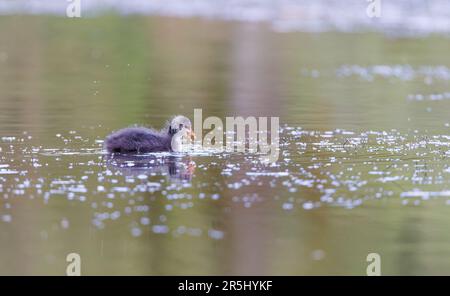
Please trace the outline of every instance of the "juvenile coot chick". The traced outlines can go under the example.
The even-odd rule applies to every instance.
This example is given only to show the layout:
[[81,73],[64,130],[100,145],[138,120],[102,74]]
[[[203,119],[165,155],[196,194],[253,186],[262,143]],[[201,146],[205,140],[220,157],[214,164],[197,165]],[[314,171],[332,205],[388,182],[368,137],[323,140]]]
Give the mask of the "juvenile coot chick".
[[192,130],[191,120],[183,116],[175,116],[167,125],[167,126],[160,131],[143,127],[131,127],[122,129],[113,133],[106,138],[105,143],[106,150],[110,153],[118,153],[131,154],[157,152],[178,152],[182,151],[183,139],[194,137]]

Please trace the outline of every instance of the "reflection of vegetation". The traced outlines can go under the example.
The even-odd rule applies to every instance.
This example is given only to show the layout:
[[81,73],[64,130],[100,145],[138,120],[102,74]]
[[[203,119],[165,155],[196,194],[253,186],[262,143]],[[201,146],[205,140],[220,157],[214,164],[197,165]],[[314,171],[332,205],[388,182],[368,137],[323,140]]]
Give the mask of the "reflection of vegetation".
[[[292,108],[286,114],[290,122],[298,123],[305,127],[317,128],[317,123],[328,122],[328,125],[344,128],[363,130],[369,128],[379,129],[402,128],[419,128],[435,126],[436,119],[445,117],[443,110],[437,110],[432,114],[423,114],[424,104],[410,104],[405,98],[412,93],[422,93],[445,92],[447,88],[447,82],[436,82],[431,85],[426,85],[423,80],[398,83],[385,79],[377,79],[372,82],[367,82],[352,78],[341,79],[336,77],[335,70],[341,66],[347,64],[366,66],[377,65],[409,64],[413,66],[431,65],[436,66],[450,64],[450,58],[443,53],[447,40],[436,36],[422,39],[390,39],[378,34],[340,34],[326,33],[318,35],[290,33],[284,35],[281,40],[295,50],[286,51],[284,69],[289,76],[298,78],[290,81],[292,91],[287,98],[287,104]],[[301,76],[300,69],[317,70],[320,74],[319,78]],[[407,118],[415,118],[410,123]]]
[[[28,112],[27,118],[32,117],[46,125],[62,124],[77,127],[79,123],[95,125],[103,124],[115,127],[138,122],[160,125],[163,118],[180,112],[190,116],[194,106],[201,106],[209,102],[213,113],[222,108],[216,107],[225,94],[224,64],[221,57],[227,50],[226,39],[214,37],[215,31],[223,25],[208,26],[197,23],[204,31],[200,34],[193,28],[180,30],[172,25],[173,20],[161,20],[144,17],[132,17],[124,18],[111,15],[102,17],[76,20],[63,18],[25,17],[2,17],[0,35],[5,41],[0,47],[0,52],[8,52],[9,58],[0,69],[3,75],[0,84],[6,86],[1,88],[2,104],[16,105],[17,113]],[[199,41],[205,37],[213,40],[206,46]],[[180,26],[184,27],[186,21],[180,21]]]

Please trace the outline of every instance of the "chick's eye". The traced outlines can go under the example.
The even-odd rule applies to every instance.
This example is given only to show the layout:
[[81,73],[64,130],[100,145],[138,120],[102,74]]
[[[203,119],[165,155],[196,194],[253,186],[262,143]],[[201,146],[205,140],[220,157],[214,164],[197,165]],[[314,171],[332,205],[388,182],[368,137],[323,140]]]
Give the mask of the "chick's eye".
[[183,128],[183,124],[179,124],[179,129],[182,129]]

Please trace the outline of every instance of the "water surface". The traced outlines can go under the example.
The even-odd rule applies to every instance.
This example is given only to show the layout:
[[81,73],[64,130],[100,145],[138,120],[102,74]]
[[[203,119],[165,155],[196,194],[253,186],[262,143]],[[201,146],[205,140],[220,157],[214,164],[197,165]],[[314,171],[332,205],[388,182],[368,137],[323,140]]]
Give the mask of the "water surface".
[[[74,252],[81,254],[83,274],[137,274],[160,275],[232,274],[293,275],[330,274],[365,275],[367,253],[375,252],[381,254],[383,274],[450,274],[450,235],[446,224],[450,221],[450,134],[449,103],[450,58],[448,54],[448,38],[436,35],[420,38],[393,38],[377,33],[276,33],[268,23],[229,22],[142,16],[121,17],[109,15],[77,20],[47,16],[1,16],[0,21],[0,191],[0,274],[65,274],[67,253]],[[260,163],[258,155],[235,153],[195,153],[191,155],[155,155],[130,158],[111,158],[102,151],[103,138],[113,130],[136,123],[160,127],[173,114],[183,114],[192,118],[194,108],[202,108],[204,116],[280,116],[280,161],[269,166]]]

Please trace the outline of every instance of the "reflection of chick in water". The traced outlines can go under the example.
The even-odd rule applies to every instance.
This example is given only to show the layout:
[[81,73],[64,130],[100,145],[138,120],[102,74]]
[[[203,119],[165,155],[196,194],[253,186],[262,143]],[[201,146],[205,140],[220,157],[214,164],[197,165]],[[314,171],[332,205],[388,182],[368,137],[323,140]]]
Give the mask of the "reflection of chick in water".
[[172,180],[191,181],[195,169],[195,163],[189,157],[188,159],[174,156],[168,156],[140,155],[107,155],[106,158],[107,165],[119,170],[126,176],[150,175],[168,175]]

